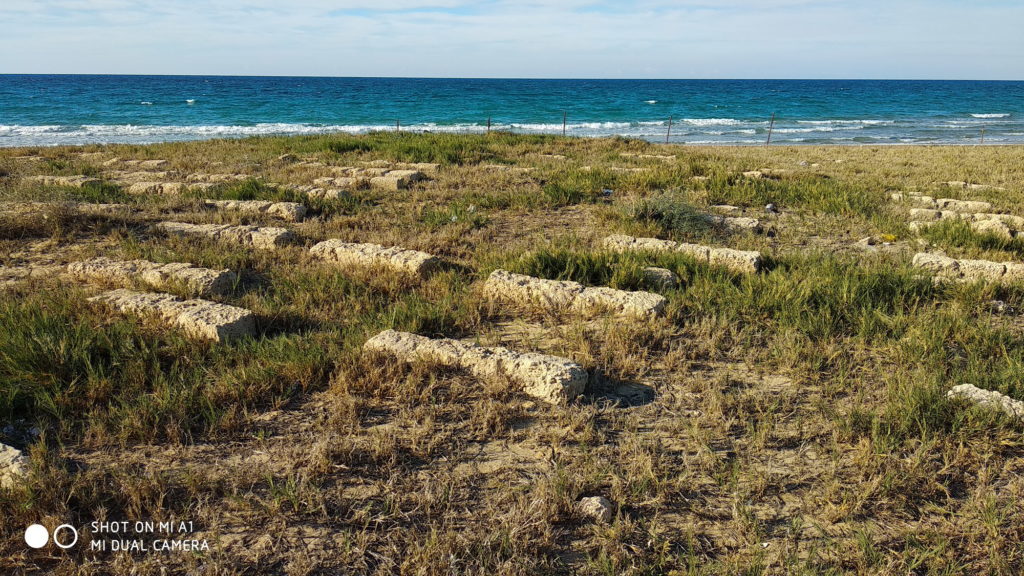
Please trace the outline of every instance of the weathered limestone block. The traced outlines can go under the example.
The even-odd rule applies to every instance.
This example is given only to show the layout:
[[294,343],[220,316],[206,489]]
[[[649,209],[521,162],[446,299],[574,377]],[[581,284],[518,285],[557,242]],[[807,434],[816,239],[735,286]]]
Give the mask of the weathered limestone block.
[[129,186],[127,192],[130,194],[163,194],[163,182],[135,182]]
[[275,249],[295,242],[296,238],[293,232],[284,228],[249,226],[242,226],[207,224],[193,224],[174,222],[163,222],[155,225],[155,228],[171,234],[205,236],[215,240],[228,242],[265,249]]
[[736,230],[750,230],[755,232],[759,232],[762,230],[760,222],[758,219],[746,217],[714,217],[716,222],[719,222],[729,229]]
[[913,257],[912,264],[915,268],[923,269],[936,275],[951,276],[960,276],[960,273],[958,261],[945,255],[929,253],[918,253]]
[[723,214],[737,214],[742,212],[742,209],[739,207],[731,205],[713,205],[708,208],[710,209]]
[[1014,233],[1008,225],[1000,220],[992,219],[988,219],[971,222],[970,227],[975,231],[979,233],[996,235],[1005,238],[1010,239],[1014,237]]
[[227,183],[249,179],[251,176],[244,174],[207,174],[197,173],[186,176],[186,181],[190,183],[207,183],[212,184]]
[[363,180],[358,178],[351,177],[345,176],[347,177],[324,177],[315,179],[314,183],[317,187],[326,188],[336,188],[347,189],[354,188],[360,185]]
[[941,198],[936,201],[938,208],[942,210],[948,210],[960,212],[966,212],[973,213],[990,211],[992,207],[991,203],[982,201],[968,201],[945,198]]
[[312,255],[346,266],[390,268],[405,273],[422,277],[428,276],[441,267],[441,260],[424,252],[396,247],[389,247],[368,243],[347,243],[333,238],[315,245],[309,250]]
[[495,270],[489,277],[485,284],[484,289],[487,295],[492,298],[524,304],[535,305],[547,308],[566,310],[570,308],[583,291],[584,287],[577,282],[548,280],[512,273],[502,270]]
[[142,293],[122,289],[104,293],[89,300],[104,303],[123,313],[138,315],[155,315],[167,322],[177,326],[190,336],[218,341],[228,341],[255,333],[255,318],[250,311],[236,307],[200,299],[181,300],[169,294],[153,293]]
[[961,384],[952,388],[947,394],[947,398],[967,401],[982,407],[1000,411],[1009,416],[1016,419],[1024,419],[1024,402],[1016,400],[998,392],[985,390],[969,384]]
[[23,455],[21,451],[7,445],[0,443],[0,487],[5,488],[13,487],[21,478],[27,476],[28,470],[28,465],[27,458]]
[[51,176],[44,175],[40,176],[35,176],[27,177],[26,180],[48,186],[60,186],[81,188],[87,185],[101,183],[99,179],[86,176]]
[[640,238],[623,235],[612,235],[604,239],[604,246],[608,249],[619,252],[632,251],[674,251],[680,244],[673,241],[650,238]]
[[67,269],[70,274],[83,280],[122,283],[126,284],[135,281],[140,281],[154,288],[165,288],[176,283],[186,286],[197,295],[204,296],[228,293],[237,281],[237,275],[229,270],[214,270],[192,266],[187,263],[161,264],[144,260],[118,261],[101,257],[86,261],[69,264]]
[[425,361],[467,370],[478,378],[490,378],[503,377],[522,386],[525,393],[554,404],[566,404],[584,391],[589,376],[582,366],[564,358],[536,353],[521,353],[500,347],[486,347],[451,339],[432,339],[414,334],[386,330],[366,342],[363,350],[391,355],[405,362]]
[[654,267],[644,267],[643,272],[646,280],[649,285],[661,290],[668,290],[677,288],[680,283],[679,277],[672,271],[664,268]]
[[959,259],[957,262],[959,270],[963,277],[969,279],[983,279],[993,281],[997,281],[1001,279],[1005,273],[1006,269],[1004,263],[983,260],[963,259]]
[[909,214],[912,219],[919,221],[939,220],[942,216],[941,211],[933,209],[919,208],[914,208],[909,211]]
[[686,253],[701,261],[705,261],[710,264],[724,266],[739,272],[758,272],[762,269],[763,259],[759,251],[745,251],[726,248],[713,248],[700,245],[648,238],[639,238],[622,235],[614,235],[605,238],[604,245],[607,249],[621,252],[626,251],[672,251]]
[[586,287],[573,302],[573,309],[587,313],[594,311],[609,311],[615,314],[645,318],[663,316],[667,301],[662,295],[641,291],[626,291],[605,287]]
[[204,200],[205,206],[219,210],[239,212],[253,214],[265,214],[291,221],[299,221],[303,219],[308,209],[303,204],[292,202],[248,201],[226,200]]
[[939,277],[970,282],[980,280],[999,282],[1017,282],[1024,278],[1024,263],[1012,262],[1007,263],[967,259],[954,259],[943,255],[926,253],[919,253],[914,256],[912,266],[931,272]]
[[724,248],[712,248],[710,251],[709,263],[713,265],[720,265],[735,270],[745,272],[759,272],[762,266],[762,259],[760,253],[756,251],[747,251]]
[[495,270],[485,283],[485,291],[490,297],[495,299],[559,310],[571,310],[587,313],[606,310],[617,314],[640,317],[653,317],[662,315],[666,304],[665,298],[657,294],[646,292],[632,292],[603,287],[585,287],[576,282],[541,279],[513,273],[503,270]]
[[390,170],[380,176],[371,177],[370,182],[371,186],[378,188],[389,190],[400,190],[407,189],[411,184],[423,179],[423,175],[419,171],[411,170]]

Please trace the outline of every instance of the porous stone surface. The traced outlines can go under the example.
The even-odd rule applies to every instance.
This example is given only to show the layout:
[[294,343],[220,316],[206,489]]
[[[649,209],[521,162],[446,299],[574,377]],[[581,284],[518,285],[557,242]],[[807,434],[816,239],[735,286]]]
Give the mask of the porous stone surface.
[[641,317],[653,317],[662,315],[667,301],[660,295],[648,292],[632,292],[603,287],[585,287],[575,282],[550,280],[512,273],[501,269],[493,271],[483,287],[490,298],[553,309],[570,310],[587,313],[606,310],[617,314]]
[[742,209],[739,207],[731,205],[713,205],[708,208],[722,214],[737,214],[742,212]]
[[365,342],[364,350],[391,355],[405,362],[424,361],[467,370],[478,378],[504,377],[522,386],[525,393],[552,404],[566,404],[584,391],[588,378],[586,370],[578,364],[564,358],[531,352],[521,353],[501,347],[487,347],[451,339],[432,339],[414,334],[387,330]]
[[983,201],[969,201],[943,198],[936,201],[938,208],[942,210],[949,210],[953,211],[974,213],[991,211],[992,207],[991,203]]
[[97,184],[101,182],[99,179],[86,176],[54,176],[43,175],[39,176],[31,176],[26,178],[27,181],[34,182],[44,185],[73,187],[80,188],[89,184]]
[[155,315],[167,322],[177,326],[191,337],[208,339],[216,341],[228,341],[255,333],[255,318],[249,310],[200,299],[182,300],[170,294],[137,292],[123,289],[103,293],[88,300],[103,303],[123,313],[138,315]]
[[101,257],[85,261],[68,264],[68,273],[83,280],[110,282],[126,284],[135,281],[140,281],[154,288],[164,288],[177,283],[185,286],[197,295],[204,296],[228,293],[237,280],[237,275],[229,270],[213,270],[205,268],[195,267],[188,263],[177,263],[161,264],[144,260],[119,261]]
[[264,249],[275,249],[295,242],[296,237],[289,229],[273,227],[243,226],[208,224],[192,224],[176,222],[162,222],[154,225],[156,229],[172,234],[204,236],[217,240]]
[[300,221],[306,216],[307,208],[303,204],[291,202],[251,201],[227,200],[205,200],[204,205],[210,208],[227,211],[233,211],[251,214],[264,214],[291,221]]
[[746,251],[727,248],[715,248],[694,244],[681,243],[672,241],[649,238],[640,238],[623,235],[613,235],[604,239],[604,247],[610,250],[622,252],[627,251],[672,251],[685,253],[710,264],[723,266],[739,272],[759,272],[763,265],[762,255],[757,251]]
[[309,251],[314,256],[346,266],[371,267],[381,267],[388,268],[412,275],[423,277],[428,276],[441,267],[441,260],[428,253],[396,247],[387,247],[370,243],[349,243],[335,239],[317,243]]
[[929,253],[918,253],[913,257],[912,265],[942,278],[965,281],[972,281],[981,280],[997,282],[1016,282],[1024,278],[1024,263],[1011,262],[1007,263],[967,259],[954,259],[944,255]]
[[21,451],[5,444],[0,443],[0,487],[9,488],[13,486],[19,479],[27,475],[27,460]]
[[735,230],[750,230],[758,233],[762,228],[759,220],[754,218],[744,217],[713,217],[714,221],[723,225],[727,228]]
[[594,497],[585,497],[579,500],[577,504],[577,509],[582,516],[586,517],[599,522],[606,523],[611,521],[613,517],[613,507],[611,502],[603,496],[596,496]]
[[680,283],[679,277],[672,271],[664,268],[656,267],[645,267],[643,270],[644,276],[648,284],[660,290],[668,290],[677,288]]
[[149,194],[175,195],[180,194],[188,188],[188,184],[180,182],[169,182],[143,181],[133,183],[129,185],[127,192],[134,195]]
[[985,390],[970,384],[962,384],[953,387],[947,394],[947,398],[967,401],[982,407],[1000,411],[1015,419],[1024,420],[1024,402],[1016,400],[998,392]]

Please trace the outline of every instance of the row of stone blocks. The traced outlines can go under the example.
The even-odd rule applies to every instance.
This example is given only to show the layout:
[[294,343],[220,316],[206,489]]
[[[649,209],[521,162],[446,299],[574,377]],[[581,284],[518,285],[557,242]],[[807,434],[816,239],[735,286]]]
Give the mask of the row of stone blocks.
[[702,262],[726,267],[739,272],[754,273],[758,272],[762,269],[763,260],[759,251],[745,251],[726,248],[716,248],[693,244],[681,243],[673,241],[650,238],[641,238],[623,235],[614,235],[605,238],[603,244],[606,249],[619,252],[638,251],[679,252],[693,257]]
[[961,212],[987,212],[992,210],[992,204],[985,201],[968,201],[949,198],[943,198],[935,199],[934,197],[912,193],[895,192],[891,194],[891,199],[900,202],[905,202],[917,205],[925,209],[932,209]]
[[576,282],[541,279],[514,273],[499,269],[494,271],[488,278],[484,287],[485,293],[491,298],[523,305],[538,306],[544,309],[581,312],[608,311],[622,315],[638,317],[655,317],[663,315],[667,301],[663,296],[649,292],[635,291],[626,291],[605,287],[586,287]]
[[980,280],[996,282],[1024,282],[1024,262],[996,262],[984,260],[960,259],[955,259],[944,255],[931,253],[918,253],[913,257],[912,266],[930,272],[942,279],[965,281],[976,281]]
[[424,175],[417,170],[391,170],[381,169],[377,170],[376,175],[367,174],[366,170],[373,169],[363,169],[361,173],[346,176],[334,177],[324,177],[315,179],[314,184],[319,187],[348,189],[366,185],[387,190],[399,190],[406,189],[412,184],[424,179]]
[[363,347],[365,351],[389,355],[405,362],[427,362],[466,370],[478,378],[505,378],[521,386],[525,393],[547,402],[555,404],[565,404],[584,392],[588,379],[588,373],[582,366],[567,359],[538,353],[520,353],[501,347],[487,347],[451,339],[432,339],[414,334],[387,330],[368,340]]

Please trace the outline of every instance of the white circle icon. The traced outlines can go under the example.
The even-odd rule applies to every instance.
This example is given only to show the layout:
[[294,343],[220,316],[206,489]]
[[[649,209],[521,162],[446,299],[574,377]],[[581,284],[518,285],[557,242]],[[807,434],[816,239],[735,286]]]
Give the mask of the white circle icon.
[[35,549],[39,549],[45,546],[49,539],[49,533],[46,527],[39,524],[32,524],[26,528],[25,535],[25,541],[28,546]]
[[[59,548],[66,549],[73,547],[77,543],[78,537],[78,532],[74,527],[68,524],[63,524],[54,529],[53,534],[53,541]],[[70,543],[63,543],[57,539],[58,532],[65,529],[73,533],[73,538]]]

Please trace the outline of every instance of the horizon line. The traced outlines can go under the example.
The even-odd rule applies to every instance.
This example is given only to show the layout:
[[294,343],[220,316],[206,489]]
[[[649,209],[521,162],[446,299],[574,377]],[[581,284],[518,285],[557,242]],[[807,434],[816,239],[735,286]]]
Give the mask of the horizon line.
[[797,77],[759,78],[719,77],[634,77],[630,78],[594,77],[549,77],[455,76],[340,76],[299,74],[295,75],[267,74],[263,75],[247,74],[185,74],[163,73],[96,73],[92,72],[76,73],[19,72],[0,72],[0,76],[95,76],[158,77],[205,78],[300,78],[323,79],[383,79],[406,80],[503,80],[526,81],[816,81],[855,82],[863,81],[898,82],[1024,82],[1024,79],[947,78],[819,78]]

